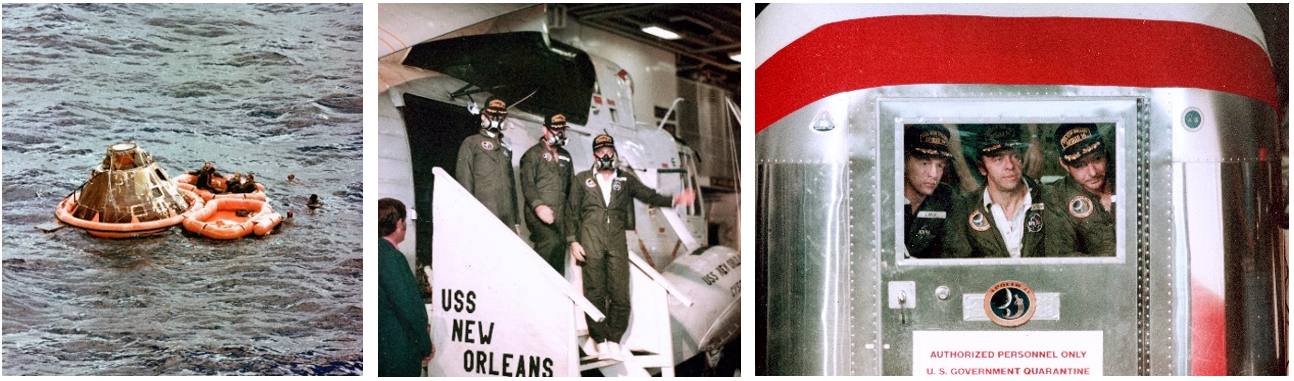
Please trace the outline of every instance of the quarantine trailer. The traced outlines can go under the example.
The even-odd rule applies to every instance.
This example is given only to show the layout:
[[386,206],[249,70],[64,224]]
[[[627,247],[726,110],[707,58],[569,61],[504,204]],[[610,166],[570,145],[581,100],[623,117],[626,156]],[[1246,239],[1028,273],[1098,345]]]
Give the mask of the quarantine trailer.
[[[1288,351],[1287,207],[1281,179],[1277,92],[1264,36],[1246,5],[963,5],[802,5],[772,4],[757,16],[756,108],[757,202],[757,373],[763,375],[1285,375]],[[905,247],[904,131],[918,125],[943,125],[962,146],[943,179],[971,197],[978,179],[971,151],[985,129],[1004,125],[1019,130],[1036,152],[1023,152],[1024,173],[1051,188],[1068,176],[1057,160],[1056,127],[1073,123],[1093,123],[1108,145],[1107,178],[1112,186],[1113,248],[1109,256],[973,258],[915,258]],[[1090,203],[1044,205],[1036,200],[1029,208],[1079,214],[1090,212]],[[949,225],[984,227],[973,215],[969,221],[948,221]]]

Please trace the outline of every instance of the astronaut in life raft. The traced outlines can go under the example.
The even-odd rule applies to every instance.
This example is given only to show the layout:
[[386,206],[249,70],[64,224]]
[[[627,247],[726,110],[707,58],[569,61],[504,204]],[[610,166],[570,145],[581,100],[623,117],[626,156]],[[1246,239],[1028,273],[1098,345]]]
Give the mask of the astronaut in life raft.
[[254,179],[254,174],[250,173],[244,178],[241,173],[237,173],[233,176],[227,177],[220,174],[211,162],[205,162],[203,167],[195,171],[189,172],[187,174],[195,177],[194,185],[199,189],[207,190],[215,194],[242,193],[255,193],[258,189],[257,184]]

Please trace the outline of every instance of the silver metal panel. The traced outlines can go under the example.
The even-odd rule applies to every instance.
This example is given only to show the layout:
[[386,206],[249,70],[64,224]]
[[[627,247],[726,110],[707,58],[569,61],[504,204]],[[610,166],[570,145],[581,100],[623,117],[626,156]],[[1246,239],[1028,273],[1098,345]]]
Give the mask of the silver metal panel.
[[1221,175],[1218,181],[1223,185],[1220,203],[1222,208],[1224,263],[1226,288],[1225,309],[1227,348],[1227,371],[1229,375],[1263,375],[1284,374],[1288,365],[1279,360],[1287,356],[1285,351],[1278,351],[1285,342],[1277,342],[1278,326],[1288,322],[1276,320],[1273,288],[1280,284],[1275,280],[1274,265],[1276,225],[1268,219],[1270,204],[1266,172],[1270,170],[1269,163],[1248,162],[1240,163],[1231,162],[1219,164]]
[[767,327],[767,343],[765,349],[770,375],[841,374],[847,370],[846,356],[849,347],[848,324],[848,283],[840,281],[846,278],[849,264],[848,243],[847,167],[839,164],[765,164],[766,201],[763,206],[767,231],[763,232],[767,256],[758,260],[766,261],[767,274],[760,274],[767,282]]
[[[1146,171],[1149,177],[1149,216],[1147,220],[1149,267],[1150,280],[1147,289],[1150,295],[1146,331],[1150,340],[1145,357],[1150,361],[1144,370],[1147,375],[1188,375],[1182,366],[1190,353],[1180,350],[1186,346],[1177,333],[1183,329],[1180,321],[1183,317],[1174,310],[1178,300],[1186,300],[1180,293],[1189,291],[1189,279],[1181,269],[1189,268],[1178,257],[1176,246],[1181,243],[1175,240],[1175,217],[1180,218],[1175,209],[1179,179],[1173,175],[1173,163],[1180,153],[1175,151],[1174,120],[1181,120],[1172,118],[1176,97],[1164,89],[1151,90],[1146,111],[1141,117],[1147,119],[1145,130],[1149,133]],[[1203,91],[1191,89],[1183,91]]]
[[[1277,149],[1270,130],[1258,130],[1255,126],[1274,126],[1274,115],[1270,105],[1239,95],[1196,89],[1156,89],[1152,96],[1155,101],[1152,107],[1156,112],[1156,118],[1171,124],[1173,162],[1233,162],[1258,159],[1258,146],[1266,144],[1269,150]],[[1198,109],[1203,119],[1198,130],[1190,131],[1183,122],[1183,118],[1188,109]]]
[[[1172,337],[1172,345],[1151,345],[1152,374],[1191,374],[1192,300],[1199,298],[1204,301],[1223,298],[1226,302],[1228,328],[1225,338],[1211,338],[1228,342],[1227,368],[1231,374],[1269,374],[1284,355],[1267,352],[1261,348],[1285,348],[1287,344],[1270,336],[1276,324],[1286,324],[1277,314],[1245,310],[1244,305],[1269,304],[1272,274],[1261,270],[1274,261],[1279,268],[1285,266],[1274,248],[1276,227],[1262,223],[1271,204],[1270,189],[1264,173],[1271,170],[1271,162],[1259,162],[1260,149],[1275,150],[1275,129],[1255,128],[1262,126],[1275,126],[1275,113],[1269,106],[1258,101],[1230,94],[1194,89],[1157,89],[1154,93],[1156,126],[1164,136],[1171,134],[1171,148],[1155,148],[1151,154],[1172,151],[1170,174],[1173,184],[1154,193],[1169,192],[1174,196],[1153,199],[1152,204],[1171,199],[1170,212],[1163,219],[1173,224],[1152,230],[1152,242],[1177,243],[1170,258],[1177,267],[1164,271],[1179,280],[1171,285],[1152,283],[1152,293],[1172,292],[1173,298],[1154,298],[1151,303],[1162,304],[1152,309],[1152,321],[1171,321],[1171,327],[1150,325],[1152,337]],[[1200,129],[1193,130],[1184,125],[1183,116],[1188,109],[1198,110],[1203,118]],[[1193,295],[1193,290],[1207,290],[1207,294]],[[1172,369],[1161,368],[1168,363],[1172,363]]]
[[886,171],[878,166],[878,148],[892,144],[877,136],[877,127],[874,119],[866,116],[874,114],[875,106],[869,91],[850,92],[848,125],[850,144],[850,218],[851,245],[850,249],[851,271],[849,280],[851,299],[850,314],[852,322],[850,368],[846,375],[880,375],[884,345],[881,340],[880,328],[882,323],[880,312],[882,306],[881,279],[878,268],[878,256],[885,247],[893,247],[893,242],[884,242],[885,231],[894,229],[894,221],[879,217],[878,208],[884,196],[879,190],[878,175]]
[[[843,163],[849,158],[849,144],[854,137],[848,136],[849,94],[841,94],[820,100],[805,107],[770,125],[756,136],[757,163]],[[816,131],[812,125],[818,115],[826,115],[835,127],[828,131]]]
[[1155,357],[1170,360],[1172,368],[1167,370],[1157,368],[1151,374],[1157,374],[1190,375],[1190,335],[1191,318],[1189,301],[1191,297],[1190,270],[1190,242],[1187,236],[1187,222],[1183,212],[1186,204],[1185,199],[1186,180],[1183,164],[1172,164],[1172,177],[1175,181],[1171,185],[1172,206],[1170,213],[1177,213],[1178,218],[1172,219],[1172,226],[1168,229],[1172,232],[1173,254],[1171,263],[1174,267],[1171,276],[1175,280],[1172,285],[1171,294],[1180,301],[1171,305],[1170,317],[1158,319],[1171,319],[1172,324],[1170,336],[1174,345],[1163,349],[1164,353],[1157,353]]
[[[1060,312],[1061,308],[1060,293],[1035,293],[1037,300],[1037,308],[1031,320],[1060,320]],[[963,294],[962,299],[962,317],[963,321],[990,321],[984,310],[983,303],[986,294],[980,293],[978,294]]]

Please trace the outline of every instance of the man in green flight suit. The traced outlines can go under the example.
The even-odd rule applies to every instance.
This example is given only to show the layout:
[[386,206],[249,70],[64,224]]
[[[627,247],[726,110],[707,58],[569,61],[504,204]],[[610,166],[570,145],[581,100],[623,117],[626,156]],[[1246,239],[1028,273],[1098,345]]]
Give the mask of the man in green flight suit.
[[1049,190],[1047,197],[1047,246],[1048,256],[1115,256],[1115,219],[1112,210],[1113,188],[1107,176],[1108,152],[1095,124],[1063,124],[1056,129],[1055,137],[1060,153],[1059,163],[1070,175]]
[[692,204],[696,193],[688,188],[672,198],[661,195],[644,185],[632,173],[619,171],[615,165],[616,153],[613,137],[599,134],[594,140],[593,147],[595,163],[593,169],[581,172],[574,177],[566,209],[565,234],[575,260],[583,263],[583,282],[584,296],[597,308],[606,312],[606,321],[598,322],[588,319],[590,337],[596,342],[599,359],[625,360],[619,342],[627,328],[630,311],[628,253],[626,231],[634,228],[633,213],[634,198],[656,207]]
[[566,143],[565,131],[567,127],[565,115],[559,113],[548,116],[544,123],[544,138],[522,154],[520,165],[520,181],[526,208],[524,212],[525,220],[537,253],[541,255],[559,274],[564,274],[567,246],[561,232],[564,219],[565,205],[573,174],[573,168],[570,153],[561,147]]
[[379,376],[417,377],[421,375],[422,367],[435,353],[431,343],[425,306],[412,272],[404,255],[395,247],[404,240],[407,226],[404,203],[392,198],[381,198],[379,202],[379,331],[379,358],[378,364]]
[[904,141],[904,220],[905,244],[907,251],[907,256],[917,258],[940,258],[943,254],[944,241],[948,227],[947,218],[954,202],[955,189],[950,185],[940,181],[952,155],[948,147],[949,131],[940,125],[912,125],[905,130]]
[[520,230],[519,226],[511,149],[504,143],[502,130],[507,114],[506,102],[497,97],[490,97],[480,115],[482,124],[479,134],[470,136],[464,140],[460,147],[457,162],[455,176],[460,184],[508,227],[519,234]]
[[1028,144],[1020,142],[1020,125],[994,124],[986,127],[979,135],[979,149],[975,166],[985,178],[985,185],[978,190],[964,194],[954,209],[950,222],[949,238],[945,245],[945,257],[954,258],[1012,257],[1040,257],[1045,256],[1043,188],[1041,184],[1023,175],[1020,150],[1027,148]]

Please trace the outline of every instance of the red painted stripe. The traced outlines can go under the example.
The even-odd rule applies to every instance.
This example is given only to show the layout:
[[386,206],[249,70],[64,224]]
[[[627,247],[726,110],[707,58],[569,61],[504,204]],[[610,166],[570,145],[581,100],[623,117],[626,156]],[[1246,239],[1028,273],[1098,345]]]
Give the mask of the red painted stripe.
[[1217,28],[1187,22],[1088,18],[1040,17],[1017,18],[974,16],[922,15],[914,16],[889,16],[849,20],[823,25],[778,51],[756,69],[756,132],[814,101],[836,94],[861,89],[892,85],[931,84],[1081,85],[1133,87],[1179,87],[1209,89],[1251,97],[1277,107],[1275,81],[1270,62],[1262,48],[1245,37]]

